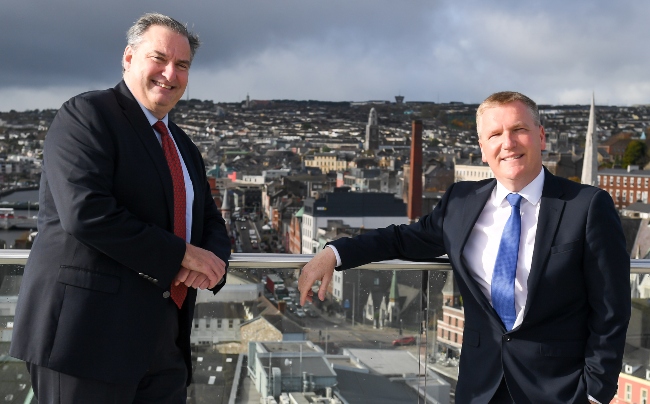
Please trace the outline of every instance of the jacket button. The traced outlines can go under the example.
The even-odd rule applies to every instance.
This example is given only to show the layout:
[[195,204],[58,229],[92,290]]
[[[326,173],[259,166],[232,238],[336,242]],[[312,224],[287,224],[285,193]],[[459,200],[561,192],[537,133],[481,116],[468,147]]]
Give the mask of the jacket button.
[[507,342],[511,341],[511,336],[509,335],[505,335],[504,334],[503,339]]
[[138,273],[139,276],[143,277],[145,275],[142,273]]
[[170,293],[169,291],[165,291],[163,294],[163,298],[165,298],[165,299],[170,297]]

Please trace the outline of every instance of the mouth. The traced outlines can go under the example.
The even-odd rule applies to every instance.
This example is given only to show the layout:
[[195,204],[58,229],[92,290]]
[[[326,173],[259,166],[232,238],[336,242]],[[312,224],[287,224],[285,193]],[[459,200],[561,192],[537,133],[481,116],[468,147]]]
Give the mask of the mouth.
[[519,154],[521,155],[510,156],[505,158],[502,158],[502,161],[512,161],[517,160],[523,157],[523,154]]
[[159,87],[169,90],[173,89],[173,86],[170,86],[157,81],[153,81],[154,84]]

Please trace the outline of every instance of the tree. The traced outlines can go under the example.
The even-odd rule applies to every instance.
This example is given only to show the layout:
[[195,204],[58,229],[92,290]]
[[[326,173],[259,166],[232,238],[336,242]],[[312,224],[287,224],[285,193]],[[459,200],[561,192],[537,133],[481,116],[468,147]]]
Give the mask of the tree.
[[626,167],[630,165],[639,165],[643,166],[645,164],[646,148],[645,143],[639,140],[632,140],[628,145],[624,154],[623,159],[623,167]]

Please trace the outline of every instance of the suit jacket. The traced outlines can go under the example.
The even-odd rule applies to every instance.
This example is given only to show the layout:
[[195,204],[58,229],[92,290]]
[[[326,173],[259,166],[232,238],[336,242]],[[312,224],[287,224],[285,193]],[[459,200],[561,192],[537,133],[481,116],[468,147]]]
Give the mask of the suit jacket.
[[456,395],[457,403],[487,403],[504,377],[513,398],[518,403],[586,403],[588,394],[603,403],[609,402],[615,394],[631,307],[629,276],[630,262],[619,218],[609,194],[597,188],[578,184],[555,176],[546,171],[530,275],[528,281],[528,295],[522,324],[508,333],[488,300],[472,277],[463,256],[465,244],[497,181],[459,182],[451,186],[433,212],[412,225],[391,226],[350,239],[344,238],[333,242],[340,255],[343,269],[354,267],[373,261],[391,259],[427,260],[447,253],[463,298],[465,322]]
[[[186,249],[185,241],[173,235],[173,190],[171,177],[161,146],[139,105],[124,83],[120,82],[115,88],[82,94],[71,99],[63,105],[52,122],[45,141],[43,169],[39,194],[40,205],[37,236],[25,268],[16,310],[10,355],[35,364],[68,374],[115,383],[135,383],[144,375],[154,352],[154,342],[161,329],[163,308],[170,303],[169,293],[171,282],[178,272]],[[230,252],[230,243],[223,220],[211,196],[201,155],[189,138],[179,127],[170,122],[169,127],[189,172],[194,190],[192,217],[191,244],[210,250],[227,263]],[[197,290],[190,288],[179,316],[179,340],[191,378],[190,344],[189,338]]]

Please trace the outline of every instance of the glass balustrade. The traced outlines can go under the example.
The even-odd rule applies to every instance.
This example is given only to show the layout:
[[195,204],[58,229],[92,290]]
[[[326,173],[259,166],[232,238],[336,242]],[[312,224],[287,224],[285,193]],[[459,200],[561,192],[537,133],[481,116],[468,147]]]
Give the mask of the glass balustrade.
[[[297,402],[342,403],[373,402],[372,397],[393,403],[453,403],[464,324],[462,301],[448,263],[443,259],[435,263],[417,263],[397,260],[370,264],[358,269],[336,272],[324,301],[317,300],[300,307],[296,283],[301,269],[311,255],[267,254],[239,254],[231,256],[228,283],[216,296],[206,290],[198,293],[191,339],[193,352],[194,380],[188,391],[188,403],[290,403],[289,394]],[[7,354],[12,335],[14,313],[24,266],[30,250],[0,250],[0,341],[2,360],[0,371],[0,402],[35,403],[28,374],[23,363],[11,358]],[[644,327],[650,289],[645,283],[650,270],[650,260],[632,260],[632,283],[636,292],[626,354],[620,389],[623,400],[629,384],[625,375],[636,377],[637,363],[650,344]],[[650,375],[641,376],[650,386]]]

